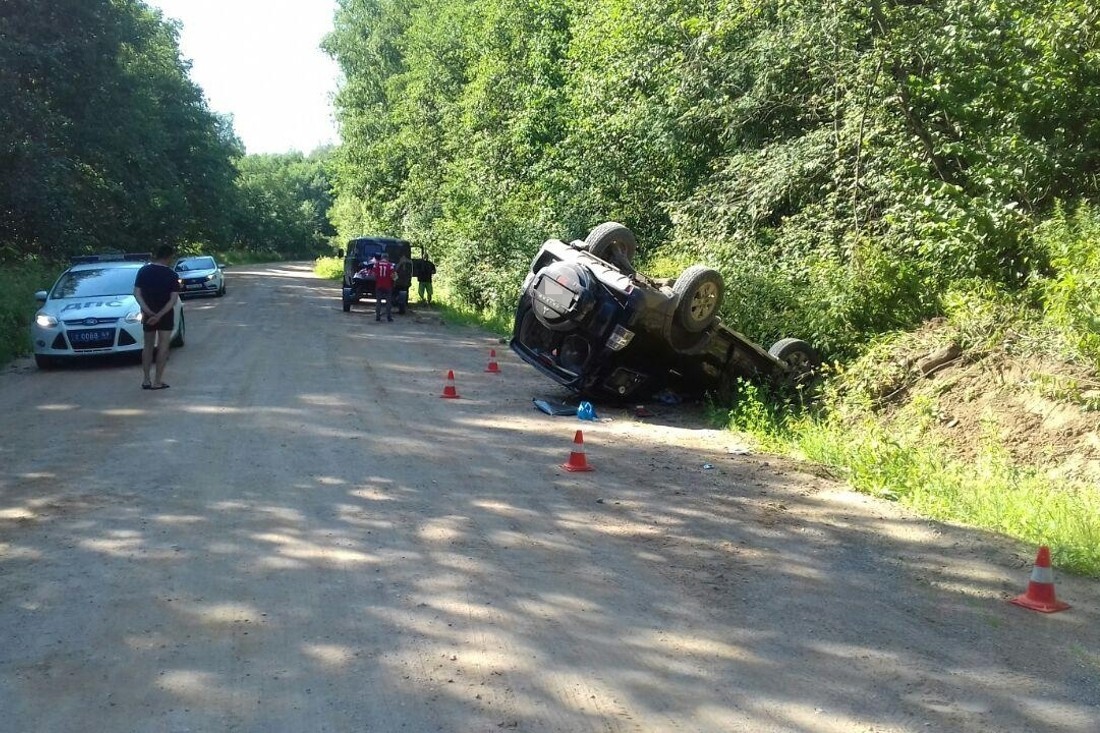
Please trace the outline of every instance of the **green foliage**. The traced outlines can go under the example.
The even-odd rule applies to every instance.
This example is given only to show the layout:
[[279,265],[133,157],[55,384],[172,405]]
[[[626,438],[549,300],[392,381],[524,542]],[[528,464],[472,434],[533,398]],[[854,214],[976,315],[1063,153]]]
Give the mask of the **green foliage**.
[[1051,545],[1061,567],[1091,575],[1100,575],[1100,551],[1095,541],[1100,537],[1100,499],[1094,487],[1053,479],[1039,472],[1015,466],[991,443],[976,464],[946,460],[917,436],[899,440],[895,425],[886,430],[868,425],[869,437],[853,445],[850,431],[816,443],[817,451],[806,444],[803,449],[810,458],[825,461],[842,460],[851,467],[850,479],[857,488],[889,492],[927,516],[992,529],[1029,542]]
[[0,364],[6,364],[14,358],[30,352],[29,328],[37,306],[33,293],[51,287],[58,274],[58,270],[39,260],[29,260],[6,266],[0,270]]
[[235,246],[249,251],[277,253],[275,258],[307,259],[330,250],[335,231],[328,218],[332,203],[327,167],[330,151],[322,148],[307,156],[297,152],[282,154],[248,155],[236,160],[237,175],[238,207],[234,212]]
[[201,91],[188,79],[188,69],[178,50],[178,29],[138,0],[59,0],[46,6],[27,0],[9,0],[4,6],[0,52],[0,152],[0,258],[11,260],[30,255],[58,258],[81,252],[115,250],[149,250],[155,243],[194,240],[222,243],[227,239],[235,173],[229,159],[241,149],[226,121],[208,110]]
[[792,412],[790,403],[776,394],[768,394],[760,384],[747,380],[738,378],[729,399],[731,406],[722,421],[731,428],[751,434],[762,448],[769,450],[780,448],[790,439],[790,424],[797,412]]
[[[1100,73],[1093,44],[1100,22],[1090,4],[1074,1],[984,3],[976,0],[868,4],[850,0],[710,4],[680,0],[607,0],[564,4],[530,0],[419,2],[346,0],[326,45],[348,76],[336,104],[346,139],[333,158],[334,222],[343,237],[370,231],[400,234],[423,244],[455,275],[456,296],[476,308],[509,308],[533,250],[547,237],[575,239],[603,220],[622,220],[639,234],[642,262],[672,265],[700,261],[718,266],[731,287],[725,316],[762,341],[797,334],[837,357],[856,353],[874,334],[914,325],[941,312],[956,283],[984,281],[1007,292],[1021,289],[1048,264],[1048,253],[1032,244],[1031,230],[1057,199],[1098,196],[1097,179],[1090,173],[1100,161],[1100,130],[1089,114],[1100,99]],[[492,268],[485,288],[475,285],[481,267]]]
[[1100,211],[1087,204],[1070,213],[1058,206],[1052,218],[1039,228],[1036,238],[1038,247],[1049,263],[1049,267],[1034,276],[1032,287],[1041,300],[1045,320],[1057,334],[1061,345],[1069,351],[1100,367]]
[[319,277],[330,280],[342,280],[344,273],[344,260],[339,257],[320,257],[315,260],[314,267],[314,273]]

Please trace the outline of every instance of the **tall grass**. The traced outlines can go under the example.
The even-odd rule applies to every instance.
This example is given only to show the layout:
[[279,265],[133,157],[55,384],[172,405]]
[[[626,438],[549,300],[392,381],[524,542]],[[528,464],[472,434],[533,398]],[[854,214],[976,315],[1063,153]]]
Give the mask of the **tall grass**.
[[63,268],[36,260],[5,264],[0,270],[0,365],[9,363],[15,358],[30,352],[29,328],[37,306],[34,296],[35,291],[49,288]]
[[1050,478],[1038,469],[1015,465],[1003,450],[989,441],[975,460],[959,461],[927,440],[927,434],[899,432],[898,428],[866,420],[855,429],[833,421],[802,418],[789,429],[789,444],[808,458],[839,470],[857,490],[897,500],[927,517],[996,531],[1033,544],[1048,544],[1059,566],[1081,574],[1100,577],[1100,492],[1094,484]]
[[891,419],[833,404],[831,411],[807,410],[797,401],[770,394],[750,383],[742,383],[734,406],[723,416],[730,428],[750,435],[761,449],[807,459],[832,468],[858,491],[901,503],[930,518],[992,530],[1030,543],[1049,545],[1059,567],[1087,576],[1100,577],[1100,487],[1083,481],[1052,478],[1038,469],[1015,464],[990,430],[974,459],[953,458],[948,448],[937,443],[930,430],[932,411],[918,399]]

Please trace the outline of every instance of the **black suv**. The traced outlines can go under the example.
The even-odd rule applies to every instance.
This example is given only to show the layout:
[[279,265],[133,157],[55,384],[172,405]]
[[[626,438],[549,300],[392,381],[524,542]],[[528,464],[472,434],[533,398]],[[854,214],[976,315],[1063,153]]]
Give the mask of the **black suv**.
[[[408,241],[387,237],[359,237],[349,241],[347,250],[344,256],[344,270],[342,290],[342,304],[344,312],[349,312],[353,304],[365,298],[373,298],[375,294],[375,277],[368,265],[374,257],[385,251],[396,268],[402,256],[407,257],[412,264],[412,248]],[[394,301],[399,314],[406,314],[411,284],[411,274],[403,277],[399,274],[395,282],[393,293]]]
[[684,395],[699,396],[712,391],[727,399],[732,393],[738,377],[800,380],[820,365],[820,358],[808,344],[798,339],[782,339],[767,351],[721,323],[718,316],[725,284],[717,270],[694,264],[673,281],[654,280],[635,271],[632,262],[637,246],[633,233],[621,224],[609,221],[592,230],[585,240],[568,243],[554,239],[546,241],[534,258],[519,298],[510,348],[526,362],[568,389],[591,398],[616,401],[647,396],[665,389]]

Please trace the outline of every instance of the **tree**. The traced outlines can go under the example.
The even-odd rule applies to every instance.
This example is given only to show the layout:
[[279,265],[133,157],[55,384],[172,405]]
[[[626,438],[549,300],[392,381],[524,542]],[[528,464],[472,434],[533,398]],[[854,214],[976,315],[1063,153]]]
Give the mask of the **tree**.
[[223,241],[230,231],[224,203],[232,200],[235,171],[230,160],[241,151],[227,121],[210,112],[201,91],[188,77],[188,66],[180,58],[177,28],[138,0],[52,0],[46,3],[7,0],[0,18],[0,92],[9,101],[0,112],[0,238],[10,256],[41,255],[50,257],[104,249],[150,249],[155,243],[191,240]]
[[235,217],[236,245],[253,252],[270,253],[285,257],[315,257],[327,250],[330,239],[335,233],[328,219],[332,198],[325,168],[330,151],[323,148],[307,156],[300,153],[253,155],[244,156],[237,161],[238,174],[239,206]]

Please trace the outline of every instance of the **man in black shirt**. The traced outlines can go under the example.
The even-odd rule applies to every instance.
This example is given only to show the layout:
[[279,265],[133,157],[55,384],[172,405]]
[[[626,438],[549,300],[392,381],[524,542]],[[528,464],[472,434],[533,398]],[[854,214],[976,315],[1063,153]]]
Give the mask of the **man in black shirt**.
[[431,306],[433,294],[433,288],[432,279],[436,271],[436,266],[427,256],[422,260],[418,260],[418,269],[416,274],[418,281],[418,302],[427,302],[428,306]]
[[[168,358],[172,332],[174,328],[174,309],[178,299],[179,282],[177,274],[168,264],[175,254],[174,247],[164,244],[156,250],[153,262],[142,267],[136,277],[134,294],[141,309],[144,338],[142,354],[143,389],[164,390],[170,386],[163,382],[163,375]],[[149,377],[154,361],[155,351],[155,371],[154,380]]]

